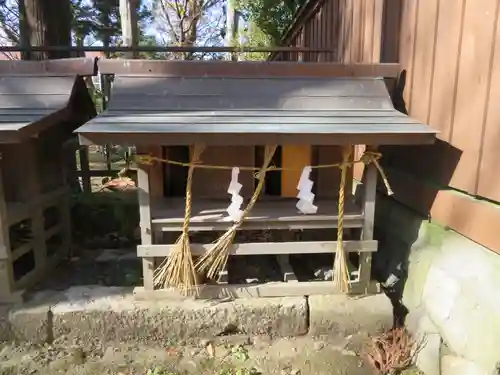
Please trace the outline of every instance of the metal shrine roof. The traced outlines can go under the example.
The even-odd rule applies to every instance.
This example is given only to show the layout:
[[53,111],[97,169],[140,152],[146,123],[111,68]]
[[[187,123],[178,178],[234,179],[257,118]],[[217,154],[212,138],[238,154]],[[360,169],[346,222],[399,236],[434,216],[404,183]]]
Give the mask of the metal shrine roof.
[[54,123],[44,121],[49,116],[57,113],[68,106],[75,84],[76,76],[36,76],[22,75],[14,76],[8,75],[4,76],[0,75],[0,143],[16,142],[26,137],[32,136]]
[[184,145],[199,142],[222,145],[227,144],[299,143],[324,144],[404,144],[433,143],[437,131],[395,110],[382,78],[296,77],[227,77],[189,76],[185,77],[144,75],[120,75],[116,74],[108,109],[76,130],[84,143],[106,143]]

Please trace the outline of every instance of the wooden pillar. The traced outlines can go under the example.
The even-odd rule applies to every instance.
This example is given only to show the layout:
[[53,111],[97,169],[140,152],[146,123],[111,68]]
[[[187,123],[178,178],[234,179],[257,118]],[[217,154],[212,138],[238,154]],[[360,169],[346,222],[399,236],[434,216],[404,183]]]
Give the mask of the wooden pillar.
[[9,228],[6,203],[4,193],[4,187],[2,173],[2,166],[1,153],[0,156],[0,302],[11,302],[12,298],[12,292],[14,288],[10,241],[9,234]]
[[[378,171],[375,165],[372,163],[365,168],[363,179],[363,205],[364,221],[362,231],[362,240],[373,240],[375,213],[375,207]],[[360,252],[359,279],[363,294],[364,293],[368,293],[371,280],[371,274],[372,252]],[[371,150],[375,149],[372,147],[366,147]]]
[[66,163],[64,163],[67,152],[64,148],[60,151],[62,155],[62,161],[61,165],[62,171],[62,186],[66,187],[66,188],[63,194],[61,203],[59,204],[60,210],[60,221],[62,240],[62,250],[64,254],[69,254],[72,246],[72,236],[71,213],[71,201],[70,186],[68,185],[68,181],[69,171]]
[[[162,179],[158,177],[163,168],[162,163],[157,163],[152,166],[143,165],[139,164],[137,171],[138,197],[139,204],[141,243],[143,245],[149,245],[153,244],[154,238],[151,220],[152,219],[151,210],[151,202],[152,198],[157,198],[163,195],[163,186]],[[154,290],[153,276],[154,278],[155,261],[155,257],[142,257],[143,275],[143,285],[145,290]],[[136,149],[138,153],[150,153],[154,156],[161,157],[161,146],[155,146],[157,147],[141,148]]]
[[47,261],[46,241],[44,223],[44,208],[41,199],[42,192],[37,162],[38,158],[37,152],[38,140],[34,139],[23,143],[19,147],[19,153],[25,156],[26,185],[29,202],[33,202],[31,216],[31,220],[33,239],[33,248],[35,259],[35,268],[37,273],[45,268]]
[[[150,188],[149,183],[149,178],[147,166],[142,165],[138,165],[137,173],[138,193],[140,223],[141,243],[143,245],[148,245],[152,244],[151,214],[150,205],[150,197],[149,192]],[[153,290],[154,288],[153,280],[154,268],[154,257],[142,257],[143,273],[143,282],[145,290]]]
[[80,166],[82,183],[82,188],[84,193],[91,193],[91,181],[90,177],[89,168],[90,168],[89,163],[88,146],[81,146],[78,151],[79,155]]

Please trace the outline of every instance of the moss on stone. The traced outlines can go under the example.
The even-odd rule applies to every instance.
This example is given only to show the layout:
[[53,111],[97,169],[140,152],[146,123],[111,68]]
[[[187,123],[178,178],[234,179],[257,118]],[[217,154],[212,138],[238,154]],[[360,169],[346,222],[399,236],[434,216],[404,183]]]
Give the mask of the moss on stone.
[[427,244],[436,247],[442,246],[444,240],[450,236],[455,234],[454,232],[447,228],[437,223],[433,222],[427,222],[424,224],[426,227],[426,235],[428,240]]

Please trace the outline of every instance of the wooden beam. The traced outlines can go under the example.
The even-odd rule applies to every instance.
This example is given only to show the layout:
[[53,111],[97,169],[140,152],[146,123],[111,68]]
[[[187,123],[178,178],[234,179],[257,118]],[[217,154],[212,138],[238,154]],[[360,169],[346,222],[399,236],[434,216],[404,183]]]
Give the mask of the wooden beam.
[[[337,241],[325,241],[321,242],[288,242],[266,243],[252,243],[232,244],[230,250],[230,254],[239,256],[265,254],[322,254],[320,253],[333,254],[336,250]],[[170,255],[171,251],[175,248],[175,244],[159,244],[155,245],[149,244],[144,244],[137,247],[137,251],[138,257],[164,257]],[[368,241],[344,241],[344,247],[347,252],[352,252],[369,253],[377,251],[378,242],[374,240]],[[191,253],[196,256],[203,255],[214,245],[211,244],[191,244]]]
[[68,186],[64,186],[62,187],[41,195],[37,198],[36,196],[32,201],[25,203],[9,203],[6,207],[7,221],[9,225],[15,224],[21,221],[30,217],[32,210],[36,209],[36,207],[41,206],[44,208],[51,205],[55,204],[57,200],[61,199],[65,195],[69,194],[69,190]]
[[70,171],[70,174],[75,175],[73,176],[81,177],[84,175],[88,177],[112,177],[117,176],[118,172],[120,172],[120,170],[92,170],[86,171],[82,170],[79,170],[75,171]]
[[[218,285],[204,285],[197,287],[197,299],[258,298],[300,296],[340,294],[334,286],[332,281],[312,281],[310,282],[294,282],[290,283],[282,282],[277,282],[261,284],[240,284]],[[177,289],[164,289],[152,291],[148,291],[141,287],[133,289],[137,299],[186,299]],[[350,295],[371,294],[380,293],[380,286],[377,282],[372,282],[367,290],[357,282],[351,282]]]
[[267,62],[260,62],[244,61],[240,62],[226,61],[181,61],[102,59],[98,63],[101,74],[138,75],[172,77],[194,77],[198,76],[221,77],[250,77],[255,78],[260,77],[264,78],[289,77],[312,77],[321,78],[344,77],[377,77],[396,78],[401,70],[399,64],[348,64],[328,63]]
[[10,60],[0,61],[0,74],[11,75],[45,75],[49,76],[66,75],[74,76],[78,75],[83,76],[93,76],[97,74],[97,58],[68,58],[66,59],[62,59],[38,61],[16,60]]
[[[333,217],[331,221],[314,221],[305,216],[304,220],[298,221],[268,222],[264,221],[256,222],[244,222],[240,230],[297,230],[320,229],[330,229],[337,228],[338,219]],[[190,232],[225,231],[229,229],[233,223],[228,221],[224,222],[214,223],[194,223],[190,224]],[[153,228],[162,232],[179,232],[182,228],[182,224],[174,223],[158,223],[153,220]],[[363,218],[354,218],[352,219],[344,219],[344,228],[361,228],[363,225]]]
[[126,146],[145,146],[153,144],[161,144],[165,146],[188,146],[198,142],[204,143],[208,146],[226,146],[230,144],[234,146],[244,146],[264,144],[292,144],[299,145],[305,142],[319,146],[329,146],[353,144],[407,145],[433,144],[436,138],[434,133],[416,133],[412,132],[404,133],[330,133],[326,134],[312,133],[297,134],[281,133],[248,133],[243,135],[239,133],[164,133],[130,132],[112,133],[88,132],[78,134],[80,143],[84,145],[104,145],[108,143],[120,144]]

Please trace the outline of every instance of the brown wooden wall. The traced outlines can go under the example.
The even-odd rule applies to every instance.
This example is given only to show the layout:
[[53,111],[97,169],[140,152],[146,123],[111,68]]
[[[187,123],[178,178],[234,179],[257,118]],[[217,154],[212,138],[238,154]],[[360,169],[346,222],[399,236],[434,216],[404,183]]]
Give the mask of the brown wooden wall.
[[[333,52],[281,53],[273,57],[277,60],[317,62],[374,63],[380,61],[381,49],[381,38],[383,27],[384,0],[363,1],[359,0],[322,0],[317,2],[313,1],[303,9],[296,23],[289,29],[284,41],[286,45],[315,49],[329,49]],[[360,163],[354,166],[354,177],[360,181],[364,167]],[[339,151],[335,152],[324,150],[324,154],[329,153],[331,162],[338,161],[341,156]],[[364,150],[364,146],[358,145],[355,149],[355,158],[359,158]],[[333,182],[327,186],[331,190],[334,184],[338,182],[338,178],[335,174],[328,177]],[[338,17],[344,13],[347,17]]]
[[429,147],[393,147],[384,149],[385,164],[398,200],[484,245],[500,253],[500,237],[496,233],[500,220],[500,208],[489,201],[500,202],[500,173],[494,172],[500,163],[500,111],[495,104],[500,98],[500,0],[324,0],[312,5],[301,14],[285,39],[287,44],[308,47],[331,47],[334,52],[329,56],[303,56],[304,60],[359,62],[399,62],[407,72],[404,93],[406,108],[411,116],[429,124],[441,132],[437,144]]
[[391,2],[387,3],[388,13],[400,13],[401,31],[398,40],[387,47],[391,54],[398,56],[403,68],[408,70],[404,95],[407,109],[410,115],[426,122],[440,131],[439,142],[432,147],[395,150],[389,156],[397,199],[421,211],[428,211],[435,220],[443,223],[493,250],[500,252],[500,237],[496,234],[500,217],[500,209],[493,203],[485,200],[500,202],[500,174],[494,172],[500,160],[500,114],[495,103],[500,97],[500,2],[496,0],[404,0],[401,5]]
[[[291,27],[286,36],[284,42],[288,45],[312,48],[331,49],[332,53],[286,53],[278,55],[275,59],[284,60],[351,62],[377,62],[380,57],[380,41],[382,30],[382,17],[384,5],[384,0],[363,1],[359,0],[323,0],[318,2],[313,2],[301,12],[297,23]],[[338,16],[345,13],[345,17]]]

